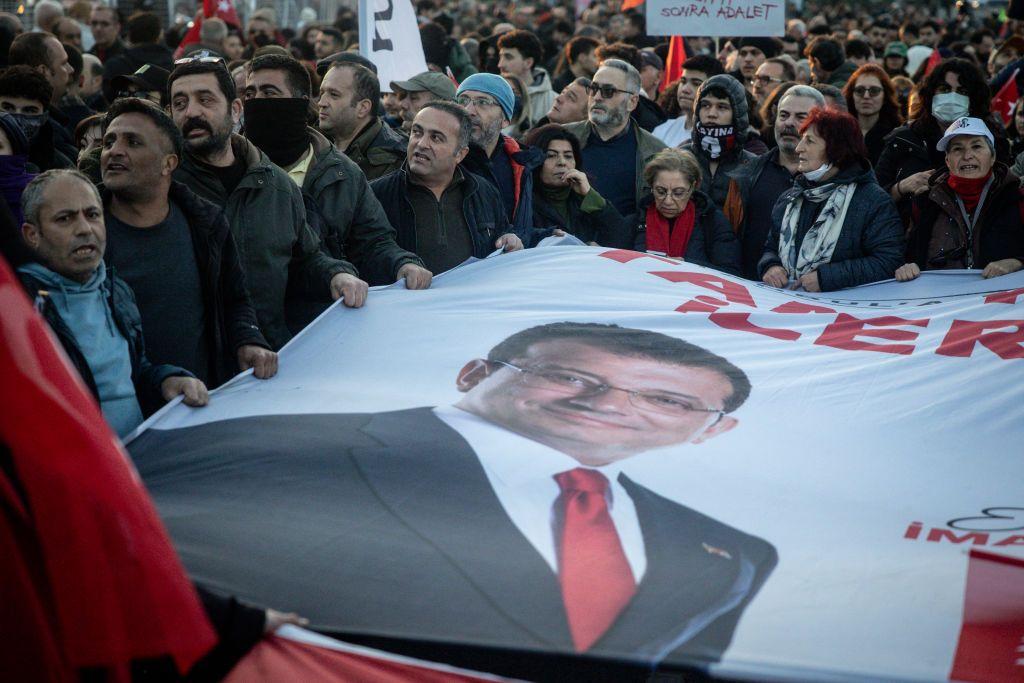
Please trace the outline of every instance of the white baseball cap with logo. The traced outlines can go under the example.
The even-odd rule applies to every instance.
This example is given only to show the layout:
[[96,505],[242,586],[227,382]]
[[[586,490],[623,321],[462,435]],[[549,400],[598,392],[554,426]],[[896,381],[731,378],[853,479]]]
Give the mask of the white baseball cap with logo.
[[994,149],[995,143],[994,136],[985,123],[981,119],[973,117],[962,117],[954,121],[946,130],[944,135],[937,144],[937,150],[945,152],[951,140],[956,137],[961,136],[979,136],[986,137]]

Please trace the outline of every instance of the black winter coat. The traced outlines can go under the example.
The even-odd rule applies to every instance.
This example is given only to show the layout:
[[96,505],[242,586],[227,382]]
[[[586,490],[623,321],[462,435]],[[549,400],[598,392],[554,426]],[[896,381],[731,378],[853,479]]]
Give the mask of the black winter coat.
[[[527,247],[531,244],[531,230],[521,230],[509,224],[499,192],[491,183],[483,178],[463,169],[465,178],[464,201],[464,216],[472,237],[474,257],[484,258],[494,251],[496,241],[502,234],[515,233]],[[411,203],[408,198],[408,170],[404,167],[371,182],[370,187],[384,208],[389,222],[396,230],[398,246],[416,254],[417,240],[415,217]]]
[[[832,291],[893,278],[896,268],[902,264],[903,248],[903,228],[894,204],[886,191],[880,187],[870,167],[865,162],[843,169],[831,182],[849,182],[857,185],[830,262],[819,267],[817,271],[821,291]],[[771,267],[782,263],[778,253],[781,225],[787,206],[803,191],[812,186],[803,175],[798,175],[793,188],[780,197],[772,212],[772,229],[763,255],[758,265],[758,271],[761,276]]]
[[[539,190],[533,197],[534,223],[538,228],[537,233],[546,234],[547,229],[555,228],[562,229],[588,244],[592,242],[604,247],[628,249],[633,249],[632,226],[629,226],[614,206],[606,200],[604,208],[596,212],[584,212],[582,208],[583,198],[578,193],[570,191],[566,202],[568,217],[567,221]],[[532,246],[539,242],[536,234]]]
[[[720,209],[702,192],[698,191],[693,194],[696,211],[695,225],[684,256],[686,262],[723,271],[732,275],[740,276],[741,266],[741,246],[731,226]],[[640,224],[636,227],[633,249],[642,252],[646,252],[646,213],[653,200],[653,196],[649,195],[641,201],[638,213]]]
[[[174,181],[171,186],[169,198],[179,206],[189,225],[205,308],[204,316],[209,375],[206,382],[211,390],[238,374],[237,349],[244,345],[254,345],[270,349],[269,345],[260,331],[233,236],[223,211],[220,207],[198,196],[182,183]],[[109,204],[110,194],[105,192],[105,204]]]

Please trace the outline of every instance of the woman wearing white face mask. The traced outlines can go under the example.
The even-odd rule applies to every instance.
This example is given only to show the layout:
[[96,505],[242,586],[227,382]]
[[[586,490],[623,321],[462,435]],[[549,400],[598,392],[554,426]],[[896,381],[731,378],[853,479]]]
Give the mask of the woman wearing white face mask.
[[812,292],[836,290],[891,278],[903,258],[902,227],[894,204],[877,182],[871,169],[857,120],[850,114],[829,108],[813,109],[800,128],[801,139],[796,148],[799,173],[793,187],[782,194],[772,212],[772,226],[758,270],[764,282],[774,287],[800,288]]
[[965,116],[982,119],[994,134],[997,159],[1004,163],[1009,163],[1009,149],[1003,125],[990,111],[991,96],[986,79],[977,66],[964,59],[955,58],[942,61],[919,86],[920,115],[906,125],[896,129],[886,139],[886,145],[875,168],[879,183],[900,206],[905,224],[909,224],[909,209],[912,198],[925,193],[929,190],[928,180],[934,171],[944,167],[944,157],[935,147],[950,123]]

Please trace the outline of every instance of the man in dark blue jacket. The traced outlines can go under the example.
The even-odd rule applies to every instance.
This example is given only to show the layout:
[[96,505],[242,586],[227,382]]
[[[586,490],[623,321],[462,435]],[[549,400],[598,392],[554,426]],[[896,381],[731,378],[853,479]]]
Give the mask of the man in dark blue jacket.
[[419,112],[413,122],[405,166],[372,182],[370,186],[384,208],[390,223],[396,229],[398,245],[419,255],[428,270],[438,273],[451,269],[471,257],[484,258],[495,249],[510,251],[522,249],[529,236],[529,230],[510,226],[499,193],[493,185],[460,165],[467,155],[471,125],[470,118],[460,106],[446,102],[431,102]]

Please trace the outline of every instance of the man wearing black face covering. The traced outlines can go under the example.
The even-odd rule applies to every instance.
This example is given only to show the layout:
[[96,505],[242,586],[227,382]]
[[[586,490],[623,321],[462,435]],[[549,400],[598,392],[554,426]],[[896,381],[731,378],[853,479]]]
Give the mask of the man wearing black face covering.
[[323,247],[335,258],[348,260],[358,268],[360,276],[372,285],[385,284],[404,278],[408,289],[424,289],[429,287],[432,275],[416,255],[399,247],[395,240],[395,232],[360,168],[318,131],[305,125],[305,117],[308,111],[311,85],[308,73],[300,63],[290,57],[268,54],[256,58],[250,63],[244,95],[245,136],[265,153],[301,188],[306,199],[308,213],[315,211],[320,229]]
[[20,65],[7,68],[0,73],[0,110],[12,116],[28,141],[28,162],[39,172],[57,168],[74,168],[74,151],[61,144],[62,136],[58,134],[58,128],[49,118],[47,108],[53,91],[47,79],[37,71],[25,65]]

